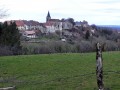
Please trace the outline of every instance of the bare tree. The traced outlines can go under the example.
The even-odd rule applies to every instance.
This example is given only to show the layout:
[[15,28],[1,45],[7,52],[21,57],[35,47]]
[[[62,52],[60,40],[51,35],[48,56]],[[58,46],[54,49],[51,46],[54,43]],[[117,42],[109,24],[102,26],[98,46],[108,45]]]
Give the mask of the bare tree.
[[5,9],[0,7],[0,19],[4,18],[5,17],[9,16],[9,14],[7,12],[9,11]]

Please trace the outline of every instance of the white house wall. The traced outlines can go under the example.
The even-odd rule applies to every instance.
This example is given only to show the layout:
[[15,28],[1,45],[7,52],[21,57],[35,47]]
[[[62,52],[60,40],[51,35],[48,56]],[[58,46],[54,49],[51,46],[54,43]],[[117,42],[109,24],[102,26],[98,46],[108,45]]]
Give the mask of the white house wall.
[[25,37],[32,38],[36,38],[36,35],[28,35]]

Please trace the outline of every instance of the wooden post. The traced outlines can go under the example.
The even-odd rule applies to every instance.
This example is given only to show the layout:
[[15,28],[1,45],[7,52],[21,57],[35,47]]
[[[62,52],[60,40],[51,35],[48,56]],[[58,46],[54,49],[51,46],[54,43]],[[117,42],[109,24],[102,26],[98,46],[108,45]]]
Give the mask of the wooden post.
[[98,44],[97,42],[96,47],[96,71],[97,79],[97,83],[99,90],[104,90],[103,77],[103,69],[102,56],[102,48],[99,42]]

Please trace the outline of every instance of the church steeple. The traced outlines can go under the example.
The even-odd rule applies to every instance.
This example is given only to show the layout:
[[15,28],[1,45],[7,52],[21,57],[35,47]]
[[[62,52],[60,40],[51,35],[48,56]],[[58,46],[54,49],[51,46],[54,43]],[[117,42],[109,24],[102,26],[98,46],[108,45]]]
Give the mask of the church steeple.
[[46,22],[50,20],[51,18],[49,11],[48,12],[46,19]]

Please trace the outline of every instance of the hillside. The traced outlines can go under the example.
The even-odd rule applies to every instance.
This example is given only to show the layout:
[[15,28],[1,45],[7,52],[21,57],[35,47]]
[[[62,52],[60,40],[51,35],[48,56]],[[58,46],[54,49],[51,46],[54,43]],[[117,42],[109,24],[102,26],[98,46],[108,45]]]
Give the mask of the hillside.
[[105,27],[99,27],[95,25],[89,25],[88,23],[80,26],[75,26],[74,28],[66,30],[66,29],[61,32],[59,31],[54,32],[56,33],[50,33],[47,35],[42,35],[35,39],[30,39],[27,41],[22,41],[23,50],[23,54],[37,54],[54,53],[71,53],[69,52],[75,53],[92,52],[96,51],[95,50],[95,44],[98,42],[100,42],[103,46],[106,52],[107,51],[120,51],[120,33],[119,33],[111,28]]
[[[0,87],[13,86],[15,85],[17,89],[18,90],[92,90],[95,88],[97,88],[96,79],[95,69],[96,66],[95,53],[75,54],[76,53],[72,54],[68,53],[69,54],[50,54],[36,55],[18,56],[14,56],[0,57]],[[104,54],[103,52],[104,77],[104,81],[105,87],[110,88],[110,90],[120,90],[120,65],[120,52],[105,52]]]
[[[63,24],[68,25],[68,28],[64,28],[52,30],[55,32],[41,32],[39,29],[39,32],[35,30],[36,32],[31,28],[31,30],[28,30],[24,29],[23,32],[19,30],[15,22],[12,22],[8,24],[8,22],[4,22],[4,23],[0,25],[1,29],[0,42],[0,56],[11,55],[18,55],[39,54],[58,53],[77,53],[90,52],[94,52],[95,50],[95,45],[97,42],[101,43],[101,44],[105,50],[106,51],[120,51],[120,32],[117,31],[112,28],[105,27],[101,27],[94,25],[89,25],[87,21],[79,22],[75,23],[73,19],[68,19],[67,21],[71,21],[72,20],[72,23],[69,22],[70,26],[70,28],[67,22]],[[28,23],[32,22],[34,21],[31,21]],[[23,36],[26,35],[28,36]],[[53,20],[52,18],[51,20]],[[25,21],[24,22],[25,24]]]

